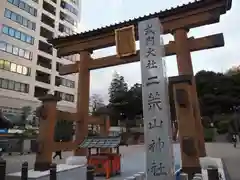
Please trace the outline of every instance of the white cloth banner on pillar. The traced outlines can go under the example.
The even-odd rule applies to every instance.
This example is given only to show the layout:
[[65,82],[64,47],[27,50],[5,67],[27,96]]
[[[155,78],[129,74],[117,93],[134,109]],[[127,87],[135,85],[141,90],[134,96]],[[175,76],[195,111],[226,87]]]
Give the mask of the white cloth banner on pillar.
[[172,144],[172,140],[170,112],[168,90],[168,79],[166,75],[166,70],[164,58],[164,47],[163,40],[161,37],[161,29],[162,29],[160,21],[158,18],[154,18],[140,22],[139,22],[138,26],[140,46],[140,59],[141,63],[142,85],[143,108],[144,124],[144,131],[146,154],[146,178],[149,180],[174,180],[174,162]]

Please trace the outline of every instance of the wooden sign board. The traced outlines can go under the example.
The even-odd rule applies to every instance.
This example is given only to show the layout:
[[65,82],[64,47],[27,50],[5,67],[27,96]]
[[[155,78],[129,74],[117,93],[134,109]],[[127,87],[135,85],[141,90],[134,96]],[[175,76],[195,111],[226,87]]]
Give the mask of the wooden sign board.
[[134,26],[127,26],[129,27],[125,27],[118,29],[115,30],[115,37],[116,49],[117,57],[123,57],[130,56],[136,54],[135,33],[135,31]]

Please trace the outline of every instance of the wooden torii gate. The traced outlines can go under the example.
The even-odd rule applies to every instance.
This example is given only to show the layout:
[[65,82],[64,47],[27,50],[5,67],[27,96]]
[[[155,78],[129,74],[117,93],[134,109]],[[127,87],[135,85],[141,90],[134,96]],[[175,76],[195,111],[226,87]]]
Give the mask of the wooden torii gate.
[[[38,117],[40,118],[39,133],[37,140],[37,149],[36,160],[34,166],[34,171],[44,171],[49,169],[52,162],[52,152],[59,151],[73,150],[78,149],[79,143],[74,140],[66,142],[54,142],[54,134],[56,122],[60,120],[64,120],[74,122],[78,122],[77,114],[68,112],[61,111],[57,109],[57,103],[60,99],[52,94],[48,94],[45,96],[38,99],[42,101],[42,105],[38,108],[36,112]],[[99,134],[102,136],[107,136],[109,132],[110,124],[108,116],[104,114],[98,116],[88,116],[85,120],[86,125],[87,124],[97,125],[101,128]],[[88,127],[81,132],[81,133],[87,136],[88,134]]]
[[[147,20],[148,19],[158,17],[161,21],[163,28],[163,33],[166,34],[171,33],[174,37],[175,40],[165,45],[165,56],[176,55],[178,67],[179,75],[193,75],[193,70],[191,58],[191,52],[201,50],[224,46],[224,41],[222,33],[195,39],[194,37],[188,37],[188,31],[192,28],[220,22],[220,16],[230,10],[232,1],[230,0],[200,0],[180,6],[146,16],[141,17],[121,23],[108,26],[79,34],[63,37],[59,37],[54,39],[48,40],[57,50],[58,57],[62,57],[75,54],[80,54],[80,60],[74,64],[65,65],[59,70],[60,75],[65,75],[75,73],[79,73],[78,89],[77,110],[78,123],[77,128],[77,137],[76,141],[80,143],[83,139],[85,135],[81,134],[88,124],[83,122],[87,121],[89,100],[90,70],[130,63],[140,61],[139,52],[135,49],[135,40],[138,40],[137,26],[139,21]],[[193,81],[191,88],[193,94],[192,101],[194,112],[195,127],[186,127],[186,131],[190,128],[195,128],[197,134],[199,145],[199,151],[201,157],[206,155],[204,140],[203,129],[202,127],[195,82]],[[116,45],[118,54],[111,56],[94,59],[91,57],[91,53],[95,50],[112,46]],[[85,150],[76,150],[75,155],[85,155]],[[126,30],[130,28],[132,32]],[[125,30],[129,33],[124,32]]]

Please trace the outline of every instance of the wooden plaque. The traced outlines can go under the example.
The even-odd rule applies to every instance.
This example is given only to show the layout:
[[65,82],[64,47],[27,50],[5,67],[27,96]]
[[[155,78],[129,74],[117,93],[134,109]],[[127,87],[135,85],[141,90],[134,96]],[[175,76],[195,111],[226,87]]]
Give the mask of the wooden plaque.
[[125,27],[118,29],[115,30],[115,35],[116,49],[117,57],[123,57],[130,56],[134,54],[136,54],[135,34],[134,26],[127,26],[129,27]]

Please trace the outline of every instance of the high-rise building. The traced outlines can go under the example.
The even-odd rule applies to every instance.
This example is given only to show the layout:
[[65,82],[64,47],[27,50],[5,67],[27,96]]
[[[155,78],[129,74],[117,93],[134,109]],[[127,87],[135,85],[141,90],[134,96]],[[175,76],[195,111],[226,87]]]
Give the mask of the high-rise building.
[[11,111],[19,111],[20,108],[26,106],[37,107],[40,103],[37,98],[42,96],[48,92],[59,96],[63,99],[58,104],[58,108],[67,111],[74,111],[76,104],[77,96],[77,77],[75,74],[62,77],[58,73],[60,65],[71,63],[79,58],[77,54],[72,56],[62,58],[58,58],[56,51],[51,45],[47,43],[47,39],[53,38],[62,35],[69,35],[77,32],[80,18],[80,14],[81,0],[1,0],[0,13],[0,99],[0,109]]

